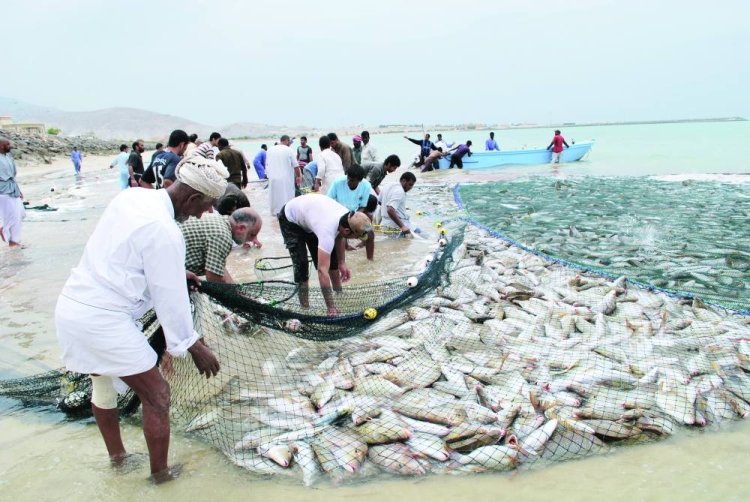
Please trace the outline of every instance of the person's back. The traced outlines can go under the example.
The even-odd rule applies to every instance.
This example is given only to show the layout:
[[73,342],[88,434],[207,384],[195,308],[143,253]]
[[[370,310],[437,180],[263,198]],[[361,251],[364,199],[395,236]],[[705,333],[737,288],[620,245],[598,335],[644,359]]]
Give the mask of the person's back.
[[297,163],[293,150],[289,146],[282,144],[278,144],[269,148],[266,157],[266,174],[269,179],[294,179],[294,167]]
[[150,167],[146,169],[141,179],[145,183],[149,184],[154,188],[158,189],[164,187],[164,180],[170,176],[174,177],[175,170],[181,159],[178,155],[168,150],[164,150],[155,156]]
[[[247,183],[246,167],[243,155],[240,152],[229,147],[223,147],[220,151],[216,158],[224,164],[230,175],[227,181],[239,187]],[[243,172],[246,175],[243,177]]]
[[210,272],[218,276],[224,276],[226,264],[226,258],[233,248],[232,232],[228,217],[215,213],[206,213],[200,218],[192,217],[179,225],[184,237],[186,251],[185,268],[199,276],[203,276]]
[[327,148],[322,150],[319,156],[318,167],[318,171],[316,178],[320,179],[320,192],[326,194],[335,180],[346,174],[341,159],[337,153],[330,148]]

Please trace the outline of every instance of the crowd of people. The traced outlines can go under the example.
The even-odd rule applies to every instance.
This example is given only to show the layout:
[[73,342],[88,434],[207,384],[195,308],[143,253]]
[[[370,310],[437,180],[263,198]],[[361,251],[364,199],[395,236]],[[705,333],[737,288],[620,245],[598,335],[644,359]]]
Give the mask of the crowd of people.
[[[234,281],[225,264],[233,246],[262,247],[258,237],[264,222],[245,193],[251,164],[261,180],[267,180],[270,215],[278,220],[282,238],[290,256],[300,305],[309,308],[309,258],[314,263],[328,315],[339,315],[334,293],[353,276],[346,259],[350,239],[359,240],[369,260],[373,260],[375,227],[397,229],[403,236],[413,232],[406,209],[406,195],[418,180],[412,172],[404,171],[397,183],[382,185],[385,178],[402,164],[397,154],[380,159],[367,130],[353,137],[351,147],[332,133],[319,137],[320,152],[314,156],[305,136],[294,150],[293,139],[284,134],[273,147],[263,146],[252,162],[217,132],[204,142],[180,129],[171,132],[166,145],[158,144],[146,167],[143,161],[144,141],[123,144],[109,168],[117,169],[120,193],[109,202],[60,294],[55,313],[56,332],[68,370],[91,375],[93,413],[113,465],[122,464],[128,457],[119,429],[118,394],[132,388],[143,404],[143,423],[153,481],[162,482],[174,478],[175,472],[168,467],[169,427],[169,387],[157,366],[157,354],[142,334],[138,320],[153,307],[161,324],[168,358],[190,354],[199,372],[209,378],[220,371],[219,361],[194,330],[188,293],[196,288],[202,275],[208,281],[230,283]],[[0,237],[14,247],[19,246],[24,208],[9,140],[0,137]],[[441,134],[434,144],[427,133],[423,140],[406,138],[420,146],[420,161],[424,171],[435,168],[441,155],[450,155],[450,167],[462,168],[462,157],[470,154],[471,141],[455,146],[444,143]],[[567,144],[558,131],[549,147],[558,156]],[[82,155],[76,148],[71,154],[76,176],[81,173]],[[492,133],[485,147],[499,150]]]

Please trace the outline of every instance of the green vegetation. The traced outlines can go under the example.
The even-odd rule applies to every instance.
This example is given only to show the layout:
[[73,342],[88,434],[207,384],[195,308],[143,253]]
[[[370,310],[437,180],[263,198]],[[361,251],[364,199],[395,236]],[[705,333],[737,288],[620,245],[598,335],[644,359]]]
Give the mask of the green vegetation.
[[53,127],[51,127],[47,129],[47,134],[52,135],[59,135],[61,131],[59,128]]

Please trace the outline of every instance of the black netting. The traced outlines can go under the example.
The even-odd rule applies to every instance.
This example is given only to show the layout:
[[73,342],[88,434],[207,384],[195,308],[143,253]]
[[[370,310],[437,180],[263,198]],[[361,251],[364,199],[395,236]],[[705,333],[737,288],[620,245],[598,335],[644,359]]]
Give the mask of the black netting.
[[[268,283],[206,289],[211,295],[193,294],[195,325],[222,364],[218,377],[207,380],[198,374],[190,358],[164,360],[161,367],[172,389],[172,417],[178,428],[199,436],[225,453],[235,464],[255,473],[294,476],[308,484],[366,479],[386,473],[413,476],[450,473],[513,470],[602,453],[617,447],[668,438],[686,429],[712,427],[750,415],[750,318],[692,300],[635,287],[623,278],[611,280],[575,271],[524,252],[470,227],[462,244],[455,242],[434,260],[432,270],[419,278],[424,291],[391,280],[369,287],[350,286],[336,299],[345,315],[326,320],[323,302],[317,299],[307,311],[300,309],[293,284]],[[375,320],[364,319],[364,309],[377,305]]]

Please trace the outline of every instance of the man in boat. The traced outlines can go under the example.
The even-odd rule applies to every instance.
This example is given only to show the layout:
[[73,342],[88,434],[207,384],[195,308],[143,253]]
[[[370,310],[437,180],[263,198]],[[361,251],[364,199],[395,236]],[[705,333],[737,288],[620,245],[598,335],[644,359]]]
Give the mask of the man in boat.
[[569,148],[569,146],[562,135],[560,130],[555,130],[554,136],[551,142],[547,148],[548,152],[550,149],[552,152],[551,162],[556,164],[560,162],[560,158],[561,154],[565,148]]
[[435,150],[431,151],[429,155],[425,158],[423,167],[421,171],[422,173],[430,171],[434,169],[439,169],[438,161],[444,154],[443,150],[440,146]]
[[153,307],[163,330],[167,351],[171,356],[180,357],[190,353],[199,372],[209,378],[219,372],[218,360],[194,330],[186,280],[197,283],[197,276],[185,271],[185,244],[177,223],[210,210],[215,200],[224,193],[228,173],[221,163],[195,156],[178,164],[175,174],[176,181],[164,190],[135,189],[122,191],[108,205],[86,245],[80,262],[72,271],[58,299],[55,314],[57,334],[66,367],[71,371],[92,375],[92,410],[113,465],[121,465],[127,456],[119,430],[118,393],[124,393],[129,386],[141,400],[144,434],[149,452],[152,481],[158,483],[173,479],[174,474],[168,467],[170,389],[157,366],[157,356],[141,330],[138,320]]
[[486,141],[485,144],[485,150],[488,151],[500,151],[500,149],[497,142],[495,141],[494,136],[494,132],[490,132],[489,137]]

